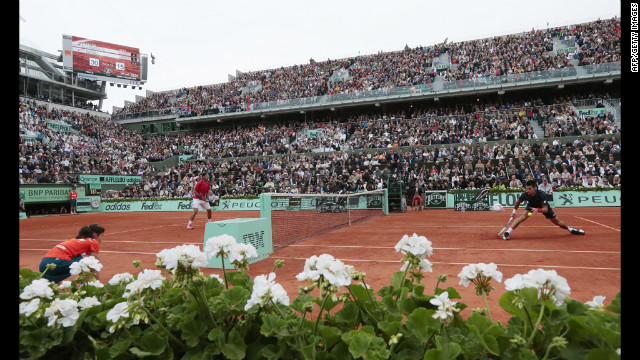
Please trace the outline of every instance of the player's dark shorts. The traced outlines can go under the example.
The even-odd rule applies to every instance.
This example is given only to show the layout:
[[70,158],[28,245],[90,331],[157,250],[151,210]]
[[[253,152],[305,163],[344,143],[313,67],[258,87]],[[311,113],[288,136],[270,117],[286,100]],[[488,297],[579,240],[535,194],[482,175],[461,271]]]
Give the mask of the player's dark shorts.
[[[548,207],[548,209],[547,213],[540,213],[543,214],[547,219],[551,219],[557,216],[551,207]],[[528,206],[525,208],[527,212],[531,211],[531,207],[530,209]]]
[[71,201],[70,199],[70,206],[76,206],[77,202],[77,201],[76,199],[72,199]]

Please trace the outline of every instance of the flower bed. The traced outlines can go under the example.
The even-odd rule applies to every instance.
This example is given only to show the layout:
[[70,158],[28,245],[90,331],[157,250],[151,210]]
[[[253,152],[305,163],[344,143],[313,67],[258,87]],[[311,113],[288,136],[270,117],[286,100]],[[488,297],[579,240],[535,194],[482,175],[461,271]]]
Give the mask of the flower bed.
[[[402,265],[386,286],[376,290],[366,285],[365,274],[327,253],[310,257],[296,277],[303,284],[293,301],[277,280],[276,273],[284,261],[276,259],[272,272],[252,278],[247,274],[248,260],[255,252],[251,245],[239,244],[228,234],[207,239],[205,250],[193,245],[183,245],[157,253],[156,269],[143,269],[138,260],[132,264],[139,272],[116,274],[105,285],[95,279],[95,274],[102,266],[94,257],[87,257],[71,269],[76,279],[56,284],[41,278],[42,273],[20,268],[20,292],[20,358],[58,358],[131,359],[143,357],[166,359],[474,359],[482,358],[557,359],[620,359],[621,333],[620,293],[606,306],[601,295],[586,303],[571,299],[569,283],[554,271],[535,269],[503,281],[506,291],[499,299],[500,306],[512,316],[506,324],[492,321],[486,297],[503,278],[495,264],[468,264],[458,274],[460,286],[475,285],[476,294],[485,298],[485,307],[476,309],[465,320],[458,313],[466,307],[454,286],[444,287],[447,277],[441,274],[432,292],[425,289],[422,279],[433,270],[429,259],[434,250],[425,236],[403,236],[394,249],[403,254]],[[223,269],[223,277],[205,275],[199,270],[213,257],[228,258],[235,270]]]

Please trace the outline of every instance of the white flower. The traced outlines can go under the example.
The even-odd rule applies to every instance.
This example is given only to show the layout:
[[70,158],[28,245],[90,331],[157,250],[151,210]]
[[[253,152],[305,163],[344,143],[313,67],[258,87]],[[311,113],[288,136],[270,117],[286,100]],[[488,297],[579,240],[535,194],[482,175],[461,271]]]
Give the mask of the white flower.
[[58,285],[58,288],[61,289],[66,289],[71,287],[71,281],[62,281],[60,285]]
[[497,265],[494,263],[487,264],[483,263],[478,263],[476,264],[471,264],[464,267],[458,275],[461,279],[459,283],[461,285],[468,286],[470,282],[481,277],[494,279],[501,283],[503,274],[497,270]]
[[28,285],[24,288],[22,293],[20,294],[20,298],[24,300],[28,300],[37,297],[44,297],[50,300],[54,294],[54,293],[50,286],[51,282],[49,280],[41,278],[42,279],[33,280],[30,285]]
[[102,269],[103,265],[93,256],[84,257],[84,258],[77,262],[74,262],[70,267],[70,271],[71,275],[77,275],[84,272],[91,272],[91,269],[98,271]]
[[604,300],[607,298],[604,296],[595,296],[592,301],[589,301],[585,303],[587,305],[595,309],[603,309],[604,307]]
[[296,279],[300,281],[310,280],[311,281],[318,281],[321,276],[331,284],[339,288],[342,286],[349,286],[351,283],[352,277],[355,273],[353,266],[344,264],[341,260],[335,258],[329,254],[323,254],[319,256],[314,255],[306,260],[303,272],[296,275]]
[[100,303],[96,297],[94,296],[90,297],[84,298],[78,301],[78,307],[82,310],[84,310],[90,308],[94,306],[100,305]]
[[538,298],[552,299],[558,304],[563,303],[566,295],[569,295],[571,290],[565,278],[561,276],[559,276],[555,270],[535,269],[537,270],[530,270],[527,274],[523,275],[518,274],[512,278],[505,281],[505,286],[508,291],[519,290],[525,288],[534,288],[538,290]]
[[79,317],[78,304],[75,300],[69,299],[54,299],[51,303],[49,307],[45,310],[44,315],[49,318],[48,326],[52,326],[57,323],[65,327],[73,326]]
[[521,289],[525,288],[525,277],[521,274],[516,274],[515,276],[509,279],[505,280],[505,287],[507,291],[521,290]]
[[228,254],[236,243],[236,239],[232,236],[227,234],[223,234],[221,235],[212,237],[207,239],[204,250],[207,260],[216,257],[221,251]]
[[256,248],[251,244],[237,243],[233,245],[229,253],[229,262],[232,263],[236,261],[241,261],[246,258],[254,258],[258,256]]
[[265,275],[259,275],[254,280],[253,290],[250,298],[245,305],[245,312],[256,305],[262,306],[271,302],[275,304],[279,303],[288,306],[289,304],[289,299],[286,292],[282,286],[274,281],[276,274],[272,272],[268,277]]
[[404,235],[401,239],[395,246],[396,252],[400,252],[403,254],[411,254],[417,257],[423,258],[426,256],[431,256],[433,251],[431,241],[427,240],[427,238],[423,236],[419,236],[414,233],[411,237]]
[[19,306],[19,313],[24,315],[28,317],[29,316],[34,312],[38,310],[40,303],[40,298],[35,298],[28,302],[21,302]]
[[93,287],[101,288],[105,286],[98,280],[94,280],[95,281],[86,282],[88,283],[85,285],[91,286],[95,286]]
[[170,272],[175,272],[179,264],[186,268],[198,269],[202,266],[207,265],[207,259],[204,253],[195,245],[181,245],[171,249],[165,249],[156,254],[157,258],[157,264],[164,265]]
[[113,286],[121,284],[128,283],[134,280],[134,279],[133,275],[127,272],[123,273],[115,274],[108,282],[108,284],[113,285]]
[[[420,270],[424,272],[432,272],[432,263],[425,259],[421,259],[417,270]],[[410,264],[410,261],[405,261],[404,265],[401,267],[400,271],[405,271]]]
[[432,317],[436,319],[440,318],[442,322],[447,323],[453,318],[453,312],[460,310],[454,306],[458,303],[450,300],[449,299],[449,295],[446,291],[436,296],[432,299],[430,301],[431,304],[438,306],[436,311]]
[[138,274],[137,279],[127,285],[125,289],[127,291],[123,295],[124,297],[128,297],[133,294],[136,294],[145,289],[150,288],[154,290],[160,287],[165,279],[162,275],[160,270],[155,270],[145,269],[142,273]]
[[221,283],[223,283],[223,281],[221,277],[217,274],[213,274],[209,275],[210,278],[214,278],[218,280]]
[[120,318],[129,318],[128,307],[129,306],[127,302],[122,302],[117,304],[107,313],[106,318],[108,320],[115,323]]

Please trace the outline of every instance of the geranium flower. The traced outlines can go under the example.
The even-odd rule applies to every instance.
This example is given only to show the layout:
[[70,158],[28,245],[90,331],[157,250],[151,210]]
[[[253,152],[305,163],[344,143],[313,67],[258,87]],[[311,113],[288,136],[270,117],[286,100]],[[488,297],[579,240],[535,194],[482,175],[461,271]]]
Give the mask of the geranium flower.
[[114,286],[123,284],[128,283],[134,280],[134,279],[133,275],[127,272],[123,273],[115,274],[107,283]]
[[96,297],[94,296],[90,297],[84,298],[78,301],[78,307],[82,310],[84,310],[90,308],[94,306],[100,305],[100,303]]
[[602,310],[604,307],[604,300],[607,298],[604,296],[595,296],[592,301],[589,301],[585,303],[587,305],[591,307],[592,308]]
[[404,235],[401,239],[395,246],[396,252],[400,252],[403,254],[411,254],[417,257],[423,258],[426,256],[431,256],[433,251],[432,247],[432,243],[427,238],[423,236],[418,236],[415,232],[411,237]]
[[79,317],[78,304],[74,299],[54,299],[50,304],[50,306],[45,310],[44,314],[48,319],[48,326],[52,326],[56,324],[60,324],[64,327],[74,326]]
[[430,301],[431,304],[438,306],[436,311],[432,317],[436,319],[440,318],[443,323],[448,323],[452,320],[454,315],[453,312],[457,312],[461,310],[454,306],[458,303],[450,300],[449,299],[449,295],[446,291],[436,296],[432,299]]
[[22,293],[20,294],[20,298],[24,300],[28,300],[36,297],[43,298],[51,299],[54,293],[50,286],[53,283],[48,280],[41,278],[42,279],[33,280],[30,285],[28,285],[24,288]]
[[559,276],[555,270],[550,270],[539,269],[535,270],[530,270],[527,274],[523,275],[518,274],[512,278],[505,281],[505,286],[508,291],[517,290],[525,288],[534,288],[538,290],[538,298],[545,299],[552,299],[558,304],[563,303],[566,295],[569,295],[571,290],[565,278],[561,276]]
[[268,276],[264,275],[257,276],[254,280],[252,295],[245,305],[245,312],[256,305],[262,307],[271,302],[275,304],[279,303],[288,306],[289,304],[289,299],[286,292],[282,286],[274,281],[276,274],[272,272]]
[[84,272],[91,272],[91,269],[98,271],[102,269],[103,265],[93,256],[84,257],[84,258],[77,262],[74,262],[70,267],[70,271],[71,275],[77,275]]
[[236,239],[232,236],[227,234],[223,234],[221,235],[212,237],[207,239],[204,250],[207,259],[213,258],[222,253],[229,253],[233,247],[236,243]]
[[40,298],[35,298],[28,302],[21,302],[19,306],[19,313],[24,315],[28,317],[29,316],[33,313],[38,310],[40,303]]

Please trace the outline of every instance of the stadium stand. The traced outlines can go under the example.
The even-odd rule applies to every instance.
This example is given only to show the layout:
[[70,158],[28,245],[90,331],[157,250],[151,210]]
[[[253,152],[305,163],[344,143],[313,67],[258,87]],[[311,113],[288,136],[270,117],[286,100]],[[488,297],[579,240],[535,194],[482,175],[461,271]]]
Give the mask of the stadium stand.
[[[216,195],[257,195],[264,192],[316,193],[352,192],[385,188],[392,182],[417,183],[425,189],[470,189],[491,186],[508,186],[513,176],[523,184],[527,178],[548,179],[554,187],[620,185],[621,168],[619,94],[620,26],[618,18],[467,42],[429,46],[376,54],[242,74],[228,83],[152,93],[106,117],[81,101],[77,104],[33,92],[25,86],[19,105],[19,183],[77,183],[79,174],[142,175],[143,182],[101,195],[106,198],[189,198],[197,179],[194,173],[211,172]],[[283,112],[267,118],[250,116],[253,105],[294,99],[316,101],[319,97],[343,94],[351,95],[401,87],[427,85],[431,97],[419,100],[398,99],[395,103],[355,106],[311,112],[309,118],[300,110],[297,117]],[[506,95],[466,93],[436,101],[438,83],[443,89],[455,84],[484,83],[498,78],[509,82],[520,77],[535,78],[544,72],[559,72],[564,76],[574,77],[601,69],[614,74],[604,87],[601,79],[545,88],[530,85]],[[180,125],[180,117],[212,115],[238,110],[242,116],[226,121],[205,118],[196,125]],[[152,121],[169,113],[172,126]],[[179,156],[191,156],[187,161],[177,162]],[[598,113],[582,112],[583,107]]]

